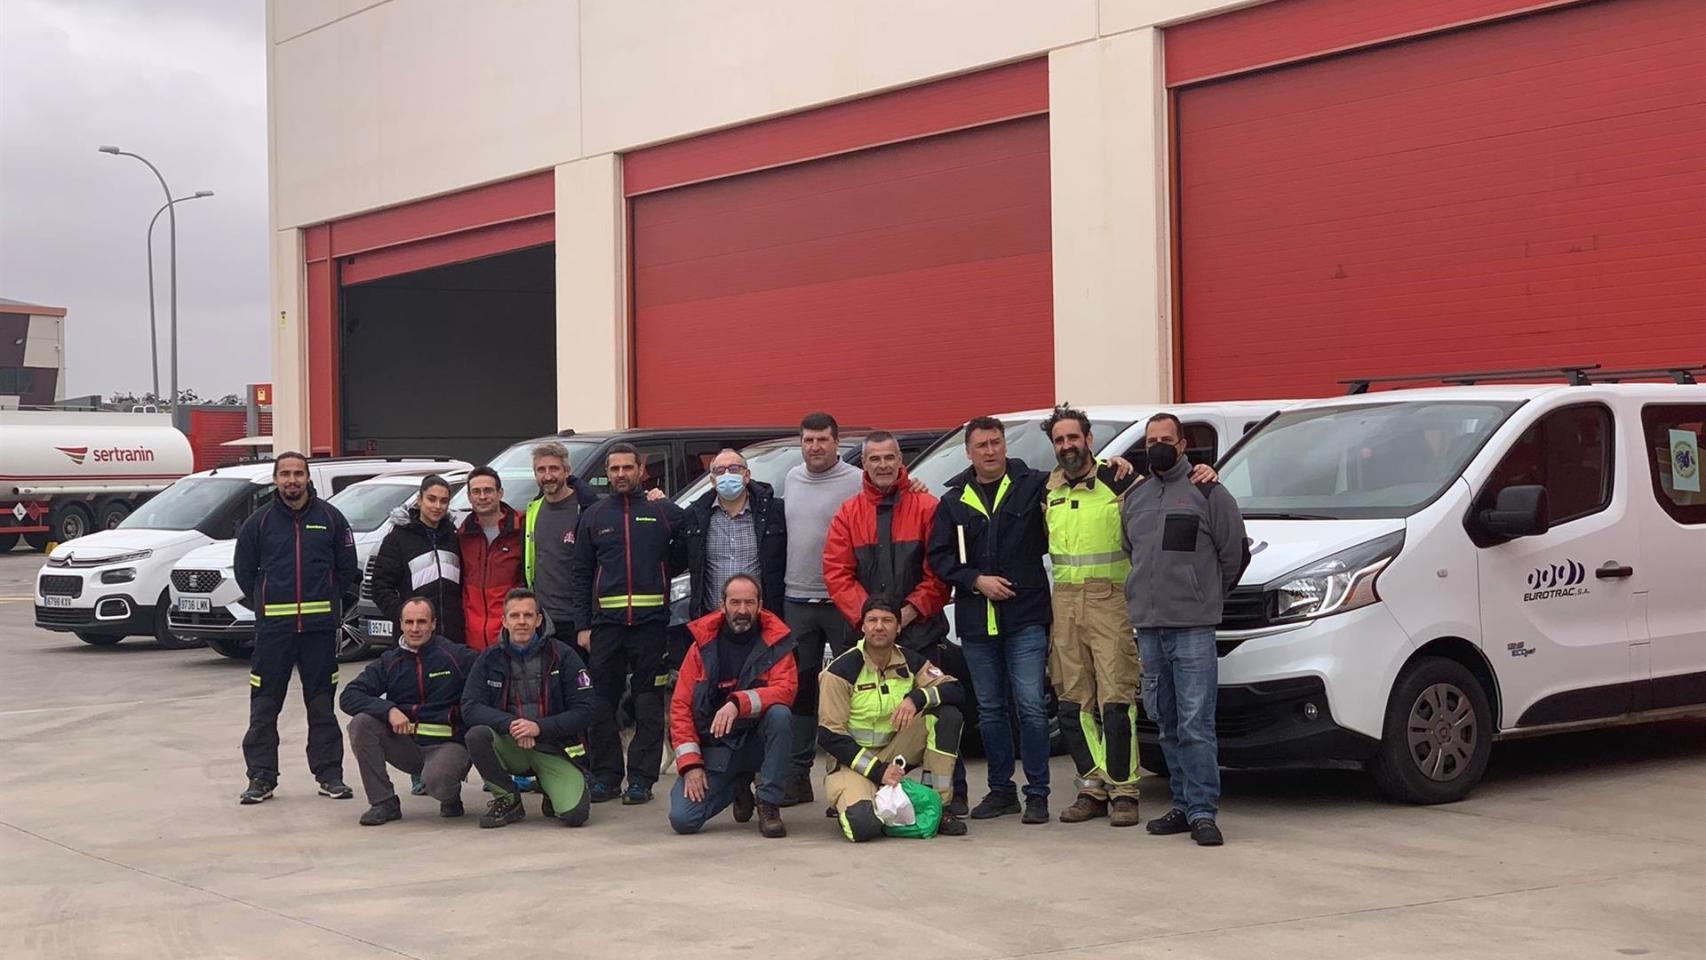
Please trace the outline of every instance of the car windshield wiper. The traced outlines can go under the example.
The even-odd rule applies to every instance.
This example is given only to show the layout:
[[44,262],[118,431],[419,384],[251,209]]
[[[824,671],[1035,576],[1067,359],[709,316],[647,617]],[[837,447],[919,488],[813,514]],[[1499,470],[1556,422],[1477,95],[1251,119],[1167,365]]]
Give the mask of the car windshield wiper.
[[1258,511],[1243,511],[1242,515],[1246,519],[1304,520],[1332,520],[1340,518],[1321,514],[1282,512]]

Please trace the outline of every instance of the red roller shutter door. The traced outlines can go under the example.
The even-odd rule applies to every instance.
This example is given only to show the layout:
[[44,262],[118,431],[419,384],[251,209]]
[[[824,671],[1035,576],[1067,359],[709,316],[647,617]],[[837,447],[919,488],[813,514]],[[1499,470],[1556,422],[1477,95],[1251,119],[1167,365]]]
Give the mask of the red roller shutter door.
[[1333,393],[1336,379],[1352,376],[1586,362],[1628,367],[1706,360],[1706,4],[1698,0],[1605,0],[1185,88],[1176,101],[1183,394],[1193,400]]
[[945,426],[982,412],[1045,405],[1053,400],[1053,343],[1047,118],[1036,115],[642,195],[632,199],[635,420],[640,426],[791,422],[810,409],[829,409],[844,422],[888,426]]

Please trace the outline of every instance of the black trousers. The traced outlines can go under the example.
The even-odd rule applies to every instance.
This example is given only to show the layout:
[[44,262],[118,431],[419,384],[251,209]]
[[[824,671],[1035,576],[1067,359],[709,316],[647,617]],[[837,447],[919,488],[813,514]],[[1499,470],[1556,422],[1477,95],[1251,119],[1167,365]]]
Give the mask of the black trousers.
[[334,697],[337,678],[337,631],[324,631],[256,637],[253,648],[250,682],[250,722],[242,743],[248,778],[276,784],[279,774],[277,720],[288,691],[291,672],[295,670],[299,676],[308,721],[307,764],[317,781],[342,780],[343,736],[334,711]]
[[652,785],[658,779],[662,762],[668,673],[664,662],[668,622],[661,621],[626,625],[592,625],[588,669],[599,703],[598,715],[588,733],[588,751],[593,780],[613,790],[620,788],[625,773],[617,713],[625,691],[631,694],[636,726],[626,754],[627,782]]
[[824,646],[830,646],[830,656],[838,656],[852,646],[858,636],[833,603],[809,603],[787,600],[784,606],[784,618],[796,642],[796,655],[799,685],[792,712],[794,716],[792,767],[796,775],[810,775],[817,752],[818,679],[825,666]]

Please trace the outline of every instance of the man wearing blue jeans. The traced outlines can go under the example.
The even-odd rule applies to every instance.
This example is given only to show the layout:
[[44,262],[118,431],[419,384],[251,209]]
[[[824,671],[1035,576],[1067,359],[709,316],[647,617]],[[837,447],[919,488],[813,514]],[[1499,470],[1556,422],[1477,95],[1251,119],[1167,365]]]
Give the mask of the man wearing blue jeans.
[[1222,619],[1223,601],[1242,575],[1246,556],[1245,527],[1235,499],[1220,484],[1192,485],[1181,424],[1175,415],[1160,412],[1148,420],[1145,440],[1150,479],[1127,492],[1121,510],[1123,541],[1133,564],[1125,588],[1129,616],[1137,632],[1143,670],[1142,695],[1146,712],[1160,727],[1160,741],[1171,768],[1171,812],[1147,824],[1148,833],[1159,835],[1189,832],[1200,846],[1220,846],[1224,838],[1216,822],[1220,786],[1216,732],[1217,670],[1215,627]]
[[[1020,813],[1025,824],[1048,822],[1049,748],[1045,696],[1051,614],[1049,579],[1042,557],[1048,548],[1042,506],[1049,476],[1007,456],[1003,423],[983,416],[966,425],[965,444],[971,467],[951,480],[937,510],[928,553],[933,570],[954,590],[955,623],[978,709],[978,720],[988,763],[988,794],[968,813],[973,820]],[[1017,713],[1020,752],[1027,781],[1023,808],[1014,781],[1015,753],[1011,726]]]

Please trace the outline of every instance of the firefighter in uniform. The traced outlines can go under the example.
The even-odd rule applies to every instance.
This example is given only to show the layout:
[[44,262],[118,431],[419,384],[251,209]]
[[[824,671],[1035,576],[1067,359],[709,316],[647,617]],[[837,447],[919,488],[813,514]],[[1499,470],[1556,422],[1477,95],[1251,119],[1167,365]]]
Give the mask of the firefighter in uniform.
[[903,767],[922,766],[922,783],[935,788],[944,802],[944,815],[938,832],[954,837],[966,834],[966,823],[945,809],[952,795],[952,777],[963,727],[959,706],[964,696],[960,683],[920,654],[896,644],[900,631],[899,604],[882,596],[870,597],[863,606],[863,638],[854,648],[836,658],[820,677],[818,742],[828,754],[825,790],[847,838],[858,843],[883,835],[874,804],[879,787],[899,782]]
[[278,778],[278,719],[293,669],[299,673],[308,719],[307,759],[322,796],[348,800],[354,793],[342,780],[343,736],[334,711],[338,639],[344,607],[354,601],[361,580],[351,528],[342,513],[319,498],[310,484],[306,456],[288,451],[275,457],[273,477],[277,492],[273,500],[248,518],[236,538],[234,576],[256,618],[250,681],[250,722],[242,742],[249,783],[239,802],[256,805],[271,797]]
[[[1057,696],[1059,723],[1077,772],[1078,798],[1058,816],[1061,822],[1076,823],[1108,815],[1113,826],[1132,826],[1140,823],[1137,742],[1134,726],[1141,669],[1123,592],[1130,565],[1121,540],[1120,506],[1125,493],[1140,480],[1122,460],[1097,460],[1088,415],[1063,404],[1042,424],[1055,449],[1058,465],[1049,476],[1044,503],[1053,580],[1053,620],[1048,670]],[[1214,479],[1213,469],[1199,465],[1192,473],[1193,483]]]

